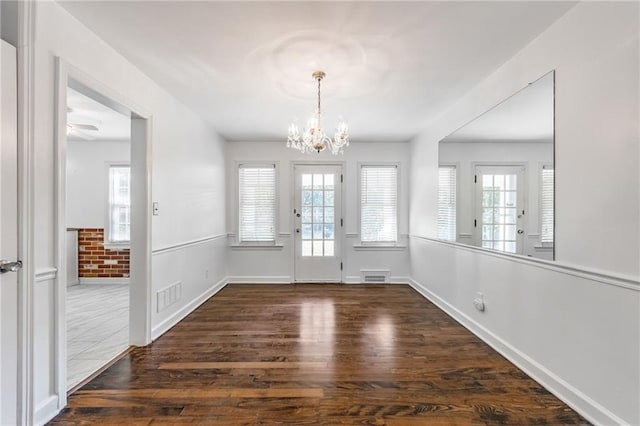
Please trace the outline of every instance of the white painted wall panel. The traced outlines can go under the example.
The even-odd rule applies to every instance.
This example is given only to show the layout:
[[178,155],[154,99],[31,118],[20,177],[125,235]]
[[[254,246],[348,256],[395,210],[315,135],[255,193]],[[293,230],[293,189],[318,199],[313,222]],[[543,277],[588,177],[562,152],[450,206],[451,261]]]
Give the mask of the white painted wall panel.
[[130,163],[130,143],[126,141],[67,141],[67,228],[106,228],[108,197],[108,163]]
[[[464,248],[452,247],[413,238],[411,242],[412,277],[435,296],[472,320],[473,327],[502,339],[524,359],[554,374],[548,384],[594,421],[603,424],[640,424],[639,318],[640,234],[638,108],[638,3],[594,3],[579,3],[535,40],[464,97],[411,143],[412,165],[410,227],[413,236],[436,237],[436,218],[438,141],[474,117],[552,69],[556,69],[556,258],[560,264],[598,271],[630,279],[631,290],[592,280],[569,278],[563,273],[536,269],[508,258],[499,259]],[[487,313],[479,314],[470,303],[477,290],[485,293],[488,305]]]

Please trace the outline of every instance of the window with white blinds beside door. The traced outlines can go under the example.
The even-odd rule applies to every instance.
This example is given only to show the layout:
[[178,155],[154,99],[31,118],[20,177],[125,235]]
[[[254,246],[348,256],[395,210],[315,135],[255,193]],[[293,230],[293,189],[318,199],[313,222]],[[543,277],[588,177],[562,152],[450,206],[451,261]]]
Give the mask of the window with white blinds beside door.
[[240,164],[239,169],[238,187],[239,199],[239,216],[238,239],[239,243],[275,243],[276,237],[275,223],[276,217],[276,175],[275,164],[258,165],[250,164]]
[[457,192],[456,185],[456,167],[452,165],[450,166],[439,166],[438,197],[438,238],[443,240],[456,241],[456,223],[457,219],[456,210],[456,196]]
[[360,211],[361,239],[362,243],[397,243],[397,204],[398,182],[398,165],[362,165],[360,169]]
[[554,240],[554,168],[550,165],[543,165],[541,172],[541,243],[553,244]]

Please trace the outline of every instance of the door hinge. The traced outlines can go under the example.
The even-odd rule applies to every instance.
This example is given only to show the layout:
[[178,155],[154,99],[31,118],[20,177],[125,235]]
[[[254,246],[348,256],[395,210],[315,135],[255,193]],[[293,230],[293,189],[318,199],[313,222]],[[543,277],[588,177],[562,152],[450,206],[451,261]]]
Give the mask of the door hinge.
[[343,262],[341,262],[340,265],[340,269],[342,272],[343,268]]
[[474,175],[474,183],[477,183],[477,175]]
[[340,179],[341,183],[343,183],[343,174],[341,174]]
[[343,220],[341,217],[340,224],[342,228],[343,226]]
[[474,227],[477,227],[477,221],[478,220],[474,219]]

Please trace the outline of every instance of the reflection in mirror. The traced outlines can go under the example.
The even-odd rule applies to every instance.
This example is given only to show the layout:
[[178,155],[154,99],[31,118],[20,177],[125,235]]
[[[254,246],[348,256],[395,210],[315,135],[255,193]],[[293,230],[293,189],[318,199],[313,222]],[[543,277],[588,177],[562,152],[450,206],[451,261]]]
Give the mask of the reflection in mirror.
[[553,70],[440,141],[439,150],[438,238],[493,250],[552,260],[554,254],[554,73]]

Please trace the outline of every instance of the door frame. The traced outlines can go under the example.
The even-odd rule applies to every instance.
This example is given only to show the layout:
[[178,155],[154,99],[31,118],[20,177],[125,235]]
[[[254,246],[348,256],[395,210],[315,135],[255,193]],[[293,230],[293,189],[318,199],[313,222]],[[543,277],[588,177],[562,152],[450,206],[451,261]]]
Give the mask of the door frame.
[[18,257],[23,263],[23,268],[17,275],[18,295],[18,323],[17,336],[18,340],[17,357],[18,362],[17,371],[18,379],[16,385],[17,395],[16,420],[18,425],[28,425],[34,423],[34,397],[33,354],[34,340],[33,335],[35,274],[34,255],[35,245],[34,241],[35,223],[34,197],[35,107],[35,52],[36,0],[17,1],[17,41],[18,129],[17,151],[18,159]]
[[[524,231],[521,244],[523,250],[528,233],[527,226],[528,198],[529,185],[528,184],[529,162],[515,161],[512,162],[507,161],[503,162],[471,162],[472,177],[476,175],[476,171],[478,167],[505,167],[522,168],[522,183],[521,191],[527,191],[522,193],[522,206],[525,211],[525,216],[522,223],[522,228]],[[471,187],[473,204],[473,219],[478,219],[482,214],[481,209],[478,209],[478,188],[475,182]],[[477,247],[482,248],[481,241],[481,227],[477,228],[473,227],[473,244]],[[524,256],[524,253],[514,253],[502,252],[508,254]]]
[[67,394],[66,278],[66,208],[67,108],[67,87],[71,86],[91,95],[110,107],[131,117],[131,171],[133,184],[131,190],[131,264],[129,294],[130,306],[137,306],[129,311],[130,345],[143,346],[151,342],[151,176],[152,116],[129,99],[57,56],[56,61],[55,123],[55,220],[54,253],[57,272],[54,284],[55,328],[55,385],[58,395],[58,410],[66,406]]
[[290,275],[292,283],[296,283],[295,274],[295,222],[292,218],[295,201],[296,189],[295,170],[297,166],[340,166],[342,171],[343,179],[341,191],[341,207],[340,218],[343,219],[343,224],[340,228],[339,240],[341,245],[340,249],[341,261],[343,264],[340,281],[341,284],[345,282],[345,274],[346,268],[343,266],[347,264],[346,247],[346,227],[345,212],[347,173],[347,165],[346,161],[323,161],[301,160],[299,161],[291,161],[290,176],[290,202],[288,214],[289,216],[289,232],[291,244],[290,265]]

